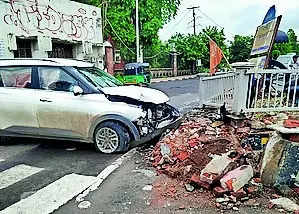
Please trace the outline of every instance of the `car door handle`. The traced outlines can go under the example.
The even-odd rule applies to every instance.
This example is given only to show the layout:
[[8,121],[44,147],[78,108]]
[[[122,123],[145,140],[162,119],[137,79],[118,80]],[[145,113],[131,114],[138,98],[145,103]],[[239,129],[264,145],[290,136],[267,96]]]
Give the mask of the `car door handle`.
[[43,102],[48,102],[49,103],[53,101],[43,98],[41,98],[40,101]]

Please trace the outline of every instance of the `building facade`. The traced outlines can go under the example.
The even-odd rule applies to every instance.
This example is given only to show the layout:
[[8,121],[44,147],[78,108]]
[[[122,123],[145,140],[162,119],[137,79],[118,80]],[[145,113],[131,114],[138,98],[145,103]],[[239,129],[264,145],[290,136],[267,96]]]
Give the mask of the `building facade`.
[[72,58],[91,61],[96,63],[98,67],[103,67],[104,52],[101,13],[101,9],[96,7],[67,0],[8,0],[6,1],[0,1],[0,58]]

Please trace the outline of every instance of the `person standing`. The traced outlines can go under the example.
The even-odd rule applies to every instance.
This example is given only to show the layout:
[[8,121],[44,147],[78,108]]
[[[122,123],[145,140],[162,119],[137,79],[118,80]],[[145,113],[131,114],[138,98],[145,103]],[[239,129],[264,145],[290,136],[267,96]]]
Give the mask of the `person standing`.
[[288,63],[288,69],[294,70],[295,69],[299,69],[298,56],[299,55],[295,55],[291,58],[293,59]]

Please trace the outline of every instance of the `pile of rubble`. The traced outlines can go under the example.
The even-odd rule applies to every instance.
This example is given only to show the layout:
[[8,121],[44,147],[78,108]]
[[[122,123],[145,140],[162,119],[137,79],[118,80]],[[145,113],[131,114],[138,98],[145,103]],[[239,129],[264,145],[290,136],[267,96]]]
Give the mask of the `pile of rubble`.
[[[212,191],[215,196],[215,203],[217,207],[223,210],[229,209],[236,210],[243,203],[256,203],[255,198],[265,191],[260,178],[261,163],[263,158],[264,146],[268,141],[269,133],[261,132],[257,135],[257,129],[261,127],[252,127],[256,124],[268,125],[272,125],[275,119],[271,117],[266,119],[262,118],[267,122],[261,122],[255,119],[253,125],[252,121],[246,119],[229,121],[224,122],[220,121],[220,115],[214,110],[206,110],[197,109],[189,113],[180,127],[167,135],[156,145],[152,153],[152,164],[158,171],[171,177],[184,182],[186,191],[191,192],[196,188],[208,191]],[[276,197],[273,191],[271,194]]]

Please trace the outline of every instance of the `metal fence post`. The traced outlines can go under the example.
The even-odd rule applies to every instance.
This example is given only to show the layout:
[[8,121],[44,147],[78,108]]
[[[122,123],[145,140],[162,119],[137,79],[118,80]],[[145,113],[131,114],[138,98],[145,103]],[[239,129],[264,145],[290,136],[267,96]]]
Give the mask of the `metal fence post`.
[[246,75],[246,71],[254,67],[252,66],[254,65],[246,64],[237,64],[237,65],[233,67],[236,68],[236,74],[234,84],[234,91],[232,109],[232,113],[239,115],[242,111],[243,110],[245,110],[246,106],[247,97],[249,88],[248,82],[249,84],[249,79],[250,75]]
[[203,77],[201,76],[199,76],[199,107],[202,108],[204,103],[204,98],[203,94],[205,89],[204,90],[203,83]]

